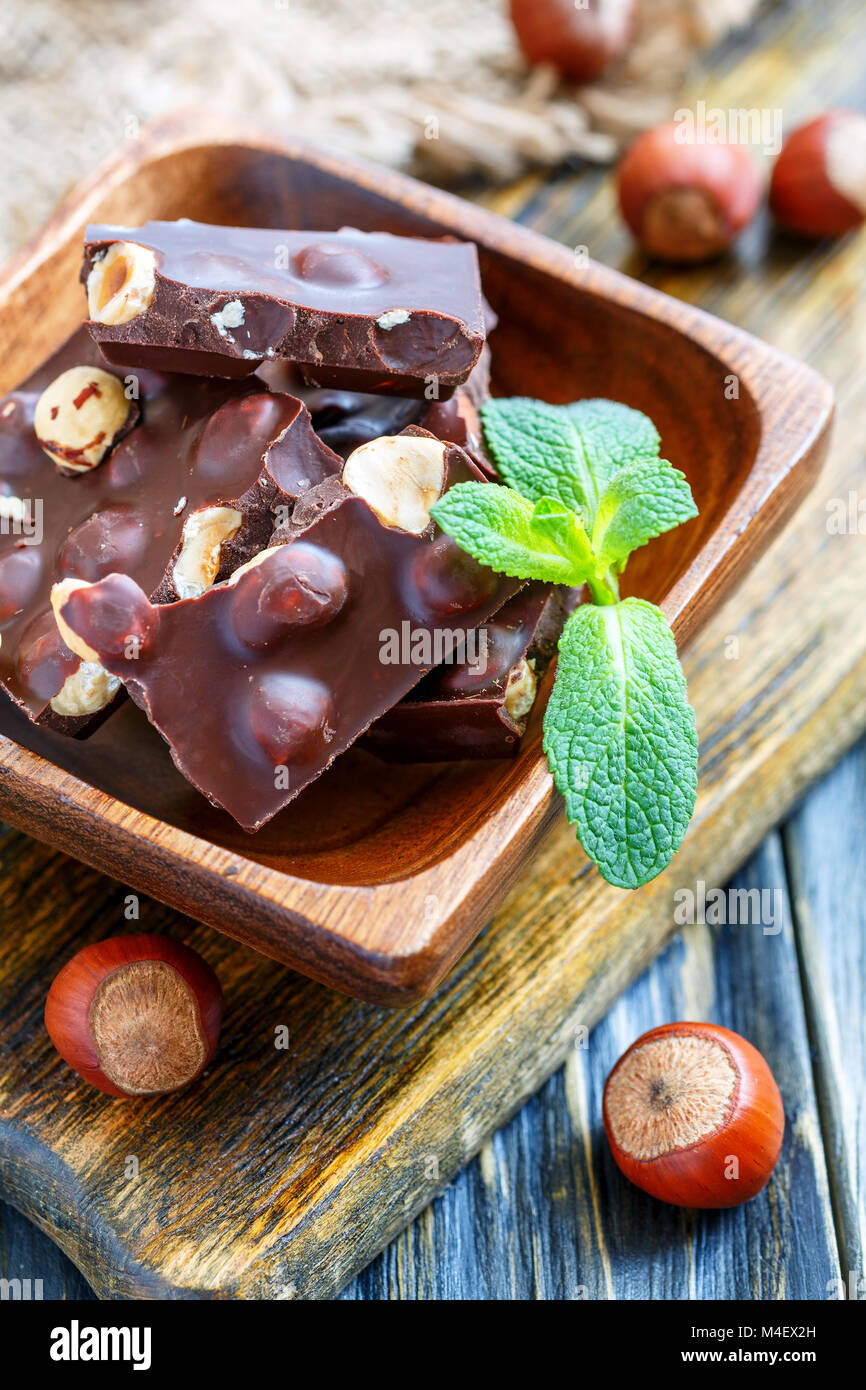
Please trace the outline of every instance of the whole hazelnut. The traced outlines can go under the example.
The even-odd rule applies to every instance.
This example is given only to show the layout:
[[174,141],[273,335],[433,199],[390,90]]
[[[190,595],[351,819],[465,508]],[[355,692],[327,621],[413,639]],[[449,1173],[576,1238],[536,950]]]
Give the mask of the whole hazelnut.
[[620,163],[617,176],[620,209],[632,233],[651,255],[674,262],[701,262],[722,253],[754,216],[761,200],[761,177],[752,155],[743,145],[726,143],[697,143],[686,139],[686,127],[670,121],[643,133],[630,146]]
[[600,76],[611,63],[625,52],[631,40],[637,6],[634,0],[591,0],[579,6],[572,0],[511,0],[510,11],[512,22],[523,53],[531,64],[549,63],[565,76],[580,82],[590,81]]
[[784,1131],[784,1111],[778,1087],[765,1059],[748,1041],[730,1030],[709,1023],[679,1022],[657,1028],[639,1037],[618,1061],[605,1083],[602,1116],[614,1159],[625,1176],[650,1195],[673,1205],[700,1208],[726,1208],[748,1201],[764,1188],[778,1160]]
[[770,207],[775,217],[787,228],[806,237],[839,237],[861,225],[866,219],[866,114],[858,111],[839,109],[827,113],[795,130],[785,143],[776,161],[770,183]]
[[59,972],[48,991],[44,1019],[51,1041],[64,1060],[92,1086],[115,1097],[151,1096],[178,1090],[198,1077],[212,1058],[219,1034],[223,1004],[221,988],[215,974],[197,952],[175,940],[159,935],[119,936],[83,947]]
[[70,472],[86,472],[99,465],[115,446],[135,425],[139,414],[138,402],[127,398],[121,380],[99,367],[70,367],[45,388],[36,405],[34,416],[34,431],[43,449],[59,467]]

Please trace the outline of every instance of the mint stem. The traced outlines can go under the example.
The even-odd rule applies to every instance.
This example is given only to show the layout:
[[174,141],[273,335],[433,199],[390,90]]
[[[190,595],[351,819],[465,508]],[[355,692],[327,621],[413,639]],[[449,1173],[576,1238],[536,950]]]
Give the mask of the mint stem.
[[595,604],[602,606],[616,604],[620,598],[618,580],[612,571],[608,570],[603,579],[597,578],[588,581]]

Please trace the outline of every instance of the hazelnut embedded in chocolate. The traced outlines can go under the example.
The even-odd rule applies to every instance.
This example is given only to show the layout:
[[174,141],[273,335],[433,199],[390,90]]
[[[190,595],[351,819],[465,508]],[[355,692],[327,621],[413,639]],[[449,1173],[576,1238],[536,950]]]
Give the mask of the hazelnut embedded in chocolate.
[[312,679],[290,673],[268,672],[260,677],[253,688],[249,708],[250,727],[257,741],[277,766],[303,759],[329,740],[328,723],[331,711],[330,696],[325,686]]
[[267,648],[294,629],[317,629],[331,621],[343,607],[347,593],[347,577],[345,567],[340,559],[322,548],[300,541],[264,552],[229,581],[237,591],[232,603],[231,614],[233,628],[242,642],[253,649]]
[[505,710],[517,726],[523,725],[527,719],[535,701],[537,690],[537,680],[532,663],[523,657],[509,672],[504,701]]
[[[47,612],[34,622],[19,646],[16,665],[21,684],[39,699],[47,702],[54,713],[64,718],[77,718],[98,713],[115,697],[120,685],[119,679],[107,673],[98,661],[83,658],[81,652],[86,651],[91,658],[95,654],[64,627],[61,631],[55,612]],[[64,638],[68,635],[76,641],[76,649],[72,650]]]
[[318,242],[304,247],[294,258],[293,269],[298,278],[325,286],[344,286],[362,289],[384,284],[389,278],[388,271],[364,252],[354,247],[340,245],[336,242]]
[[[126,575],[113,574],[95,587],[71,579],[53,587],[52,600],[58,626],[71,649],[85,657],[91,642],[106,659],[123,659],[134,661],[146,653],[158,630],[160,615],[159,608],[150,604],[142,589]],[[90,650],[90,659],[96,660],[96,653]]]
[[50,700],[50,708],[56,714],[64,718],[76,719],[94,715],[103,710],[115,697],[120,687],[120,680],[106,671],[100,664],[82,661],[65,682],[59,693]]
[[184,599],[198,597],[213,584],[219,571],[222,545],[236,534],[244,520],[242,514],[233,507],[215,506],[199,509],[188,517],[184,525],[180,552],[173,568],[172,577],[179,598]]
[[15,664],[17,676],[23,688],[32,693],[39,701],[48,702],[60,690],[67,678],[74,674],[81,662],[68,648],[61,637],[53,614],[50,610],[41,614],[29,626],[19,641]]
[[123,572],[140,565],[152,540],[152,528],[146,514],[133,505],[124,503],[109,507],[95,513],[72,529],[60,552],[59,560],[63,575],[93,583],[113,572]]
[[382,437],[360,446],[346,460],[342,474],[343,484],[349,491],[362,498],[386,526],[420,536],[430,524],[430,510],[442,493],[445,481],[445,462],[447,446],[440,441],[425,435],[402,434]]
[[156,258],[152,250],[132,242],[115,242],[101,255],[94,259],[86,284],[89,314],[92,321],[107,325],[118,325],[126,323],[146,311],[152,302],[156,283]]
[[99,659],[97,654],[77,632],[69,628],[62,614],[63,607],[72,594],[80,589],[89,587],[84,580],[69,578],[53,585],[51,592],[51,605],[58,630],[64,643],[70,651],[84,661],[98,664]]
[[108,372],[96,367],[81,366],[68,369],[45,388],[36,405],[34,416],[34,431],[42,447],[58,466],[71,472],[86,472],[99,465],[115,445],[135,424],[139,415],[138,403],[127,398],[120,380]]
[[490,596],[496,587],[497,580],[492,570],[481,565],[458,546],[450,537],[441,536],[430,548],[420,552],[412,570],[413,581],[425,603],[432,610],[443,615],[456,614],[473,608]]
[[42,573],[42,555],[37,547],[25,546],[7,553],[0,560],[0,622],[4,622],[23,609],[37,591]]

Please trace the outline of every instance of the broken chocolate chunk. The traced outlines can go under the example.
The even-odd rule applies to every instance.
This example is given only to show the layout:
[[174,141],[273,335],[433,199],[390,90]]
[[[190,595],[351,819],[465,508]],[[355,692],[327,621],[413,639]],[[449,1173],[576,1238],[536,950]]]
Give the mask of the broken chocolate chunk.
[[452,661],[437,668],[368,730],[363,745],[382,759],[393,762],[434,762],[454,760],[505,758],[517,755],[543,677],[553,655],[565,620],[579,600],[581,591],[563,591],[535,580],[500,609],[490,620],[470,634],[464,646],[455,652]]
[[[464,451],[417,430],[401,437],[403,450],[386,440],[377,457],[366,459],[308,492],[281,530],[285,539],[252,559],[226,582],[195,598],[154,610],[132,580],[117,574],[71,593],[62,606],[62,618],[117,679],[121,679],[170,746],[175,763],[190,782],[251,832],[261,827],[304,788],[520,587],[520,582],[500,577],[472,561],[475,582],[462,564],[445,620],[441,596],[448,583],[443,573],[428,587],[423,558],[444,540],[429,516],[430,506],[453,483],[483,479]],[[418,509],[427,507],[426,523],[419,525]],[[393,510],[382,504],[385,496],[394,498]]]
[[83,277],[87,290],[91,333],[109,361],[120,366],[230,377],[248,376],[266,359],[285,359],[299,365],[310,384],[352,391],[424,396],[433,384],[443,400],[467,379],[485,343],[485,316],[475,245],[451,240],[431,240],[357,231],[317,232],[211,226],[185,220],[149,223],[139,228],[94,225],[86,229]]
[[127,380],[142,418],[99,464],[71,476],[59,469],[34,432],[34,412],[46,386],[75,364],[106,369],[97,350],[83,329],[18,389],[0,402],[0,683],[31,718],[71,734],[90,732],[117,692],[98,670],[80,672],[81,663],[61,640],[49,607],[51,586],[64,578],[92,583],[115,571],[130,574],[157,603],[192,596],[226,575],[269,542],[273,523],[271,507],[291,501],[340,467],[342,461],[314,435],[306,408],[295,397],[269,392],[261,382],[234,382],[142,372]]

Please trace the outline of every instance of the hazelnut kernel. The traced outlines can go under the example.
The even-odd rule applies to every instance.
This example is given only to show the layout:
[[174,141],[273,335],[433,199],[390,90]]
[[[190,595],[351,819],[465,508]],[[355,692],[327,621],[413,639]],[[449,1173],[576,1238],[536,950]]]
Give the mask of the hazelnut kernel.
[[537,680],[533,664],[524,657],[510,670],[504,698],[504,708],[517,726],[524,725],[534,704],[537,691]]
[[105,708],[115,696],[120,686],[120,679],[110,674],[98,663],[84,661],[66,680],[60,692],[49,701],[53,712],[61,716],[74,718],[93,715]]
[[50,600],[58,630],[65,645],[77,656],[85,662],[98,664],[99,660],[98,654],[71,629],[62,617],[62,609],[71,594],[79,589],[91,587],[86,581],[72,578],[67,578],[52,586]]
[[364,500],[386,526],[421,535],[430,523],[430,510],[442,493],[445,481],[446,445],[431,436],[384,436],[361,445],[350,454],[344,465],[342,480],[348,490]]
[[173,580],[179,599],[198,597],[213,584],[219,571],[222,545],[236,534],[243,522],[243,515],[234,508],[216,506],[199,509],[189,516],[184,526],[181,549],[173,569]]
[[88,310],[92,321],[112,326],[126,323],[146,311],[152,302],[156,283],[156,256],[148,248],[129,242],[114,242],[103,256],[94,262],[87,278]]
[[116,444],[138,419],[138,404],[126,398],[120,379],[100,368],[80,366],[68,369],[45,388],[37,403],[34,415],[34,431],[43,449],[58,466],[72,472],[86,472],[99,465]]

